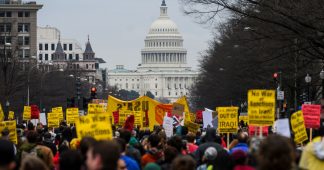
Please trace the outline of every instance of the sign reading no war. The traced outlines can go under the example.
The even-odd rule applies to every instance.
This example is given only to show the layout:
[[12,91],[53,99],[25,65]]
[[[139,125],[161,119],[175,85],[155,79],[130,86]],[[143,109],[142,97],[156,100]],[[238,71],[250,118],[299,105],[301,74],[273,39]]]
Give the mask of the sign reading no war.
[[262,126],[272,126],[274,122],[275,118],[275,91],[273,90],[249,90],[248,93],[248,113],[249,125]]
[[89,136],[93,137],[98,140],[108,140],[112,139],[112,129],[110,121],[109,116],[105,114],[100,114],[96,115],[90,115],[78,117],[80,118],[76,120],[76,125],[77,135],[79,139],[82,139],[84,137]]

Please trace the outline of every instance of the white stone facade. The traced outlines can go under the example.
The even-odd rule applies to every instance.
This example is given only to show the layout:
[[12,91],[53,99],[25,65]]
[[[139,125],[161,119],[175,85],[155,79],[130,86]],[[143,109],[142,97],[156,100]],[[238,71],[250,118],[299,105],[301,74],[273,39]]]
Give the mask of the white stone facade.
[[114,69],[108,71],[108,84],[112,86],[117,85],[118,89],[133,90],[138,92],[142,95],[149,91],[157,98],[166,98],[172,101],[174,101],[180,97],[189,94],[189,90],[195,82],[198,75],[198,71],[192,71],[190,67],[187,66],[187,51],[183,46],[183,39],[176,24],[167,16],[167,6],[163,0],[160,10],[160,16],[157,20],[153,22],[145,39],[144,47],[141,51],[141,57],[142,61],[137,70],[126,70],[123,65],[119,65]]
[[55,51],[57,43],[60,40],[62,44],[63,49],[66,54],[67,61],[68,60],[74,60],[78,61],[83,59],[83,52],[82,48],[80,44],[77,40],[73,39],[68,39],[60,37],[61,33],[58,29],[54,27],[47,26],[45,27],[38,27],[37,30],[37,59],[39,63],[50,63],[52,60],[52,55]]

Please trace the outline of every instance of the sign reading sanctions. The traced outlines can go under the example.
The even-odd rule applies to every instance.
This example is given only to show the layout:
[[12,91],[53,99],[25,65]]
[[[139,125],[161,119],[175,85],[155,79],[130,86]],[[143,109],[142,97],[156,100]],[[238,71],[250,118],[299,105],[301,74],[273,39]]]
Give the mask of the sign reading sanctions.
[[304,119],[302,111],[299,111],[292,114],[291,119],[291,126],[294,133],[294,141],[297,143],[301,143],[307,140],[308,138],[306,131],[305,125],[304,123]]
[[262,126],[272,126],[274,122],[275,116],[275,91],[273,90],[249,90],[248,93],[248,111],[249,125]]
[[216,109],[218,113],[218,129],[220,133],[236,133],[238,128],[238,107],[219,107]]
[[82,139],[84,137],[89,136],[93,137],[98,140],[108,140],[112,139],[112,129],[110,121],[109,116],[105,114],[100,114],[96,115],[91,115],[83,116],[76,120],[76,125],[77,135],[79,139]]

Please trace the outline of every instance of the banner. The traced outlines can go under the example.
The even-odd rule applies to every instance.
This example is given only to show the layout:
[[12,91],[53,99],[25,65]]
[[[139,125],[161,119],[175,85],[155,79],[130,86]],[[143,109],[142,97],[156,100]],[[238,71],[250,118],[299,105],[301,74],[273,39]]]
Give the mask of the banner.
[[291,126],[292,130],[294,133],[294,141],[297,143],[301,143],[307,140],[308,140],[308,138],[305,125],[304,123],[304,119],[303,112],[301,111],[300,111],[293,113],[291,116]]
[[93,137],[98,140],[108,140],[112,139],[112,129],[109,117],[107,114],[98,114],[94,115],[90,115],[78,117],[80,118],[76,120],[76,129],[78,138],[81,139],[84,137],[89,136]]
[[248,113],[249,125],[262,126],[269,125],[267,126],[272,126],[274,122],[275,118],[275,91],[273,90],[249,90],[248,93]]
[[158,124],[162,125],[163,123],[164,118],[165,114],[166,113],[170,113],[171,115],[172,111],[172,106],[174,105],[170,104],[160,104],[156,106],[155,111],[155,119]]
[[134,115],[134,125],[137,126],[143,127],[143,120],[144,116],[142,115],[144,115],[142,111],[130,111],[126,110],[124,111],[119,111],[119,118],[118,125],[124,125],[125,122],[129,116]]
[[302,105],[302,110],[305,122],[306,129],[307,128],[319,128],[320,126],[320,120],[321,106],[319,105]]
[[[9,131],[9,140],[12,142],[16,144],[18,144],[17,136],[16,125],[16,121],[14,120],[12,121],[6,121],[0,122],[0,131],[1,133],[4,129],[8,129]],[[1,134],[0,132],[0,136],[1,138]]]
[[75,120],[79,118],[79,109],[77,108],[67,108],[66,111],[66,118],[67,124],[71,124],[75,123]]
[[59,119],[59,123],[60,122],[64,120],[63,109],[62,107],[54,107],[56,108],[52,108],[52,113],[57,113]]
[[59,127],[59,113],[57,112],[50,112],[52,113],[48,113],[47,116],[47,123],[48,127],[52,128],[56,128]]
[[[107,111],[109,116],[112,117],[114,111],[119,111],[120,114],[123,111],[135,111],[145,113],[145,119],[144,117],[145,122],[142,123],[146,126],[142,126],[151,130],[155,129],[154,128],[154,125],[160,125],[155,120],[155,114],[156,106],[160,104],[160,103],[146,96],[142,96],[134,100],[130,101],[123,101],[109,95],[108,100],[108,104]],[[146,121],[146,115],[147,113],[148,118]],[[146,125],[148,119],[149,125]],[[119,119],[121,119],[120,117],[119,115]]]
[[31,107],[29,106],[24,106],[23,116],[23,120],[26,120],[27,121],[31,119]]
[[221,133],[237,133],[238,129],[238,107],[217,107],[218,117],[218,131]]
[[165,116],[163,120],[163,127],[165,131],[167,137],[170,138],[173,136],[173,118]]
[[3,121],[4,121],[4,117],[5,117],[2,107],[1,102],[0,104],[0,122]]
[[10,120],[14,120],[14,112],[13,111],[9,111],[8,118]]

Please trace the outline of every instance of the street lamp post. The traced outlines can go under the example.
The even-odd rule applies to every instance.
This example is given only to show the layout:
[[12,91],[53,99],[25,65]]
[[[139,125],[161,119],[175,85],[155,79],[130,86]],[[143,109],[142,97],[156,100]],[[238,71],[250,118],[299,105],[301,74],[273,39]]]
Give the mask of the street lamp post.
[[322,82],[322,99],[324,99],[324,71],[322,68],[322,71],[320,73],[320,78]]
[[307,83],[307,88],[308,98],[308,102],[312,102],[309,100],[311,100],[310,95],[310,84],[312,79],[310,75],[309,76],[308,72],[305,78],[305,82]]

